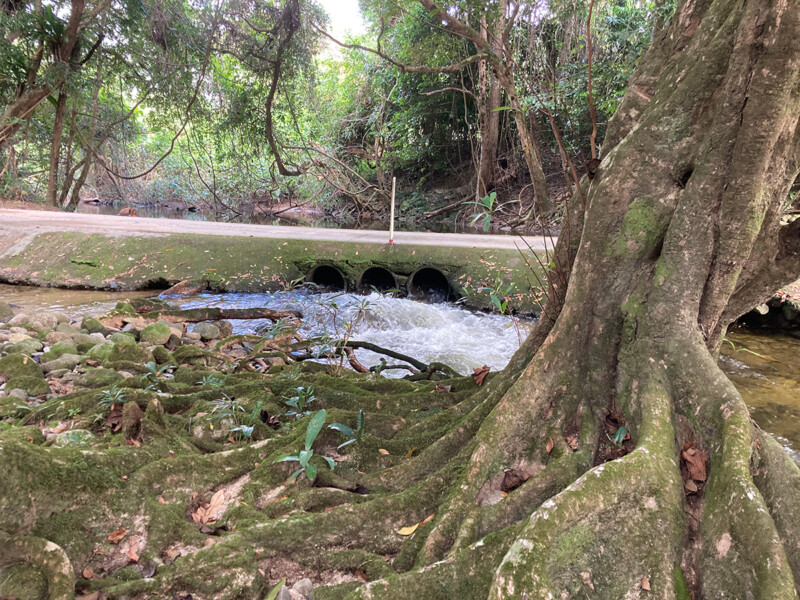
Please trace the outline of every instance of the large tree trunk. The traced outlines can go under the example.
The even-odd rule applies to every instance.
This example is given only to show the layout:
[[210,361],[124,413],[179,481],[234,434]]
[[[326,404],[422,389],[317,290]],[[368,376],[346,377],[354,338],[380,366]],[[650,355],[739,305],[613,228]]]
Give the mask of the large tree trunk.
[[[781,226],[782,208],[800,165],[800,11],[784,1],[687,0],[646,56],[608,130],[600,171],[584,188],[587,205],[582,231],[576,218],[559,240],[560,264],[573,264],[560,316],[531,361],[479,429],[471,460],[422,547],[418,563],[436,566],[383,587],[377,597],[405,597],[398,589],[419,587],[421,579],[443,577],[475,562],[467,556],[492,554],[480,540],[494,531],[505,544],[491,584],[475,598],[635,598],[649,588],[656,597],[716,598],[796,598],[800,564],[800,471],[774,440],[753,425],[741,396],[716,365],[715,354],[731,321],[800,274],[799,222]],[[626,456],[603,465],[604,456],[615,451],[608,435],[608,423],[624,423],[632,438]],[[708,475],[683,485],[688,469],[681,457],[686,444],[708,459]],[[525,483],[504,498],[500,484],[511,473]],[[581,239],[575,256],[566,250],[570,237]],[[551,325],[542,319],[540,340]]]
[[[500,111],[502,99],[502,88],[499,84],[489,64],[482,60],[479,64],[479,96],[478,100],[480,113],[480,155],[476,190],[478,198],[486,195],[494,188],[497,170],[497,163],[500,133]],[[501,2],[499,12],[491,27],[483,22],[481,26],[481,33],[486,42],[494,48],[495,52],[501,53],[507,3]]]
[[54,118],[53,130],[51,138],[51,144],[49,164],[48,181],[46,196],[47,203],[51,206],[58,206],[58,175],[61,151],[61,147],[67,96],[62,90],[58,97]]

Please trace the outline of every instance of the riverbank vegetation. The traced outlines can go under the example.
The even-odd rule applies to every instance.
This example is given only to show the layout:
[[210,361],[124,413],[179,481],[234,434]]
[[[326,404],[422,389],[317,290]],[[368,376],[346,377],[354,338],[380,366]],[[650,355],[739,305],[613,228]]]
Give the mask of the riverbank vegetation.
[[308,0],[203,3],[157,0],[140,3],[9,3],[0,17],[3,62],[0,195],[8,199],[24,199],[74,210],[79,202],[148,205],[231,216],[276,213],[297,205],[339,215],[385,219],[394,176],[398,178],[398,202],[403,218],[423,218],[423,213],[466,221],[481,210],[470,204],[495,192],[496,225],[530,225],[538,215],[563,214],[563,204],[602,143],[608,121],[622,97],[630,74],[652,38],[675,10],[672,2],[599,1],[595,2],[495,3],[361,2],[366,31],[337,38],[327,31],[329,20],[322,7]]

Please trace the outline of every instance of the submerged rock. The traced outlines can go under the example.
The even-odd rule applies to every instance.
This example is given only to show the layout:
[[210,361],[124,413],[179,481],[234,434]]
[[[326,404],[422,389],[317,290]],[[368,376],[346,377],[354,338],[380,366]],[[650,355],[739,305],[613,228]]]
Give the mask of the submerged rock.
[[57,447],[80,446],[88,446],[96,440],[96,436],[89,431],[84,429],[72,429],[74,430],[65,431],[57,434],[53,440],[53,445]]

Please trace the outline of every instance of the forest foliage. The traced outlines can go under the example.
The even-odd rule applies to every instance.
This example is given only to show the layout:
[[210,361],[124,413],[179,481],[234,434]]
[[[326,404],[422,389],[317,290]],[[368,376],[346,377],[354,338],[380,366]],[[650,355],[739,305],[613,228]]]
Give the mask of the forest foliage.
[[[590,159],[591,119],[587,30],[591,32],[591,79],[598,144],[640,56],[673,9],[672,2],[645,0],[555,0],[524,3],[469,0],[437,4],[427,1],[361,0],[365,33],[334,40],[324,8],[312,0],[101,0],[43,1],[4,0],[0,18],[0,196],[74,208],[81,199],[118,204],[155,204],[238,214],[306,203],[334,212],[386,213],[392,177],[398,178],[398,201],[404,215],[419,214],[454,202],[457,207],[496,191],[499,205],[511,205],[516,216],[525,215],[536,195],[547,213],[557,209]],[[529,139],[547,178],[539,184],[524,151]],[[442,17],[449,16],[485,41],[472,39]]]

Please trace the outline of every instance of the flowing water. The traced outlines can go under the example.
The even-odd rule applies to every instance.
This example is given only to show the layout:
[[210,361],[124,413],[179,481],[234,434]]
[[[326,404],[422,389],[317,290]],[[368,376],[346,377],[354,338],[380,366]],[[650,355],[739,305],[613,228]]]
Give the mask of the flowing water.
[[[307,337],[328,335],[333,340],[349,335],[350,339],[366,341],[409,355],[427,363],[437,361],[446,363],[465,374],[485,364],[496,370],[502,369],[530,330],[531,321],[470,311],[453,304],[426,304],[406,299],[378,295],[356,296],[345,294],[309,294],[301,291],[267,294],[201,294],[193,297],[167,300],[184,308],[211,306],[234,308],[265,306],[270,308],[300,310],[305,316],[302,334]],[[778,438],[800,464],[800,339],[788,335],[735,328],[728,336],[719,364],[739,390],[758,424]],[[100,314],[112,308],[117,301],[132,296],[150,296],[150,292],[120,293],[66,290],[0,285],[0,299],[25,308],[55,310],[74,317],[90,314]],[[237,332],[254,332],[270,321],[232,321]],[[367,366],[378,364],[379,357],[369,352],[358,351],[359,360]],[[402,376],[405,371],[389,371],[388,376]]]

